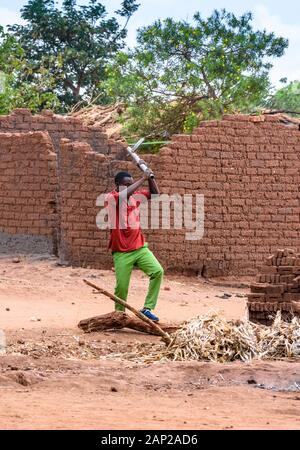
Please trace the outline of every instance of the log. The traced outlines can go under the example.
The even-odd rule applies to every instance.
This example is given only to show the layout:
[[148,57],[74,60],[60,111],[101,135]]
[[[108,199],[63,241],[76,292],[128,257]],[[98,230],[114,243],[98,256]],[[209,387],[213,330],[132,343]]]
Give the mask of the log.
[[124,313],[120,312],[113,312],[104,315],[96,316],[86,319],[82,320],[78,323],[78,327],[85,332],[89,332],[102,331],[110,329],[120,329],[126,327],[128,315]]
[[96,285],[85,279],[83,280],[86,284],[95,289],[107,297],[111,299],[114,303],[118,303],[128,309],[135,314],[135,316],[145,322],[153,329],[154,333],[160,335],[166,344],[169,344],[171,341],[170,336],[165,332],[162,329],[157,323],[152,321],[139,311],[126,302],[115,295]]
[[[119,312],[115,311],[110,313],[82,320],[78,323],[78,327],[87,333],[96,332],[114,329],[118,329],[127,328],[146,333],[154,335],[160,335],[160,333],[154,328],[150,326],[145,322],[134,316],[130,316],[123,312]],[[160,327],[164,332],[168,333],[172,333],[176,331],[180,328],[180,325],[160,323]]]

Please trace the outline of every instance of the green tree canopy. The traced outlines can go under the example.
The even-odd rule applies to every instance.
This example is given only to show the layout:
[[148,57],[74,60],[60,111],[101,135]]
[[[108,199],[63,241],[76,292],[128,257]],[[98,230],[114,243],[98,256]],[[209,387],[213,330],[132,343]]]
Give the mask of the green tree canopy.
[[61,103],[63,110],[81,100],[89,99],[97,95],[97,88],[106,77],[105,67],[114,55],[124,47],[124,40],[127,34],[126,27],[129,19],[138,7],[136,0],[123,0],[120,9],[115,13],[124,21],[122,26],[116,17],[108,17],[105,7],[97,0],[90,0],[89,4],[84,6],[77,6],[76,0],[64,0],[60,9],[55,6],[54,0],[29,0],[28,4],[21,9],[21,17],[27,21],[25,25],[10,25],[9,30],[23,49],[25,59],[30,68],[30,72],[27,76],[28,81],[34,84],[39,82],[40,72],[46,71],[51,79],[51,84]]
[[300,81],[293,81],[286,86],[276,91],[274,95],[270,99],[267,103],[267,107],[274,110],[279,110],[286,111],[292,113],[300,113]]
[[272,66],[269,58],[282,56],[288,44],[287,40],[265,31],[254,31],[252,25],[252,13],[247,13],[239,17],[225,10],[215,12],[205,20],[196,12],[192,25],[185,21],[176,21],[170,18],[163,21],[158,20],[153,25],[142,28],[138,31],[136,48],[126,53],[120,52],[114,64],[108,68],[108,78],[105,84],[105,93],[114,101],[124,101],[129,107],[126,127],[128,135],[154,134],[158,136],[163,130],[171,134],[183,131],[189,131],[198,123],[199,118],[218,117],[222,112],[235,110],[246,111],[263,100],[267,95],[270,83],[268,74]]
[[0,114],[7,114],[13,109],[19,107],[25,107],[29,108],[33,111],[38,111],[44,108],[55,108],[59,107],[59,102],[55,94],[53,93],[54,81],[48,71],[42,65],[35,73],[35,83],[31,82],[33,68],[24,57],[24,51],[13,35],[4,32],[3,28],[0,26]]

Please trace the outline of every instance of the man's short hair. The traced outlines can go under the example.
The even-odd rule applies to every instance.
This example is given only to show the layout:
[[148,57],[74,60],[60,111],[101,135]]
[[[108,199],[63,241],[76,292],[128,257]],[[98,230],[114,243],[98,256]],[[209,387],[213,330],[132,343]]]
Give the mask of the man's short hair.
[[126,178],[132,178],[132,175],[127,172],[119,172],[115,177],[115,184],[120,184],[123,179]]

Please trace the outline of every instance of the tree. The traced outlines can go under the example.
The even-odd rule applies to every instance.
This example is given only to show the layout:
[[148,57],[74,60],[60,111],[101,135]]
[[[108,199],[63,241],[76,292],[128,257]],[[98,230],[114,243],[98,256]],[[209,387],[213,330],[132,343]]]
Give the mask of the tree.
[[270,86],[268,75],[272,65],[267,59],[282,56],[288,44],[287,40],[265,31],[254,31],[251,23],[253,14],[247,13],[239,17],[225,10],[215,11],[205,20],[196,12],[193,24],[183,21],[176,21],[170,18],[163,21],[158,20],[153,25],[139,29],[137,37],[137,46],[130,52],[120,52],[115,62],[108,69],[108,79],[104,85],[106,95],[110,96],[111,101],[124,101],[128,106],[125,128],[127,135],[148,135],[158,136],[163,131],[171,134],[184,131],[191,131],[201,118],[219,117],[224,111],[247,111],[266,97]]
[[286,111],[292,113],[300,113],[300,81],[293,81],[286,86],[276,91],[275,93],[269,100],[266,104],[267,107],[274,110],[279,110]]
[[27,107],[33,111],[37,111],[44,108],[53,108],[58,107],[59,102],[52,90],[54,80],[51,77],[46,69],[42,65],[35,74],[36,83],[31,83],[33,69],[24,58],[24,51],[15,38],[7,33],[0,26],[0,114],[8,114],[12,109],[20,107]]
[[21,9],[21,17],[28,22],[24,25],[10,25],[9,30],[24,50],[24,57],[31,69],[31,74],[28,78],[28,82],[35,83],[39,81],[39,71],[47,71],[55,84],[53,91],[58,97],[64,110],[80,101],[84,101],[94,97],[98,94],[97,89],[101,85],[101,81],[106,78],[105,66],[124,45],[124,39],[127,33],[126,28],[128,21],[138,7],[135,0],[123,0],[120,9],[115,13],[126,21],[123,27],[115,17],[107,18],[106,8],[96,0],[91,0],[87,6],[76,6],[76,0],[64,0],[61,9],[56,8],[54,0],[29,0],[28,4]]

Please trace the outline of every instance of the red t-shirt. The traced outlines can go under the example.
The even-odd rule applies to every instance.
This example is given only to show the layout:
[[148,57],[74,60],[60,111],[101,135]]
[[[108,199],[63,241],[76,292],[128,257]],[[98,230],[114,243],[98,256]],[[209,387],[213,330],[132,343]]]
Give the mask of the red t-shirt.
[[109,193],[106,197],[105,205],[108,211],[108,222],[109,220],[111,234],[110,235],[109,248],[113,252],[128,252],[143,247],[145,240],[141,230],[140,221],[139,207],[142,201],[149,200],[151,197],[151,193],[147,190],[141,190],[133,193],[126,202],[126,198],[119,203],[119,197],[120,193],[116,191]]

